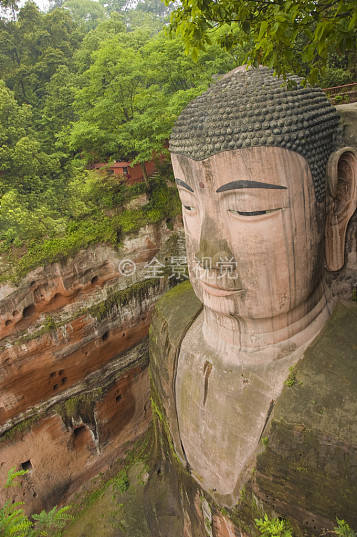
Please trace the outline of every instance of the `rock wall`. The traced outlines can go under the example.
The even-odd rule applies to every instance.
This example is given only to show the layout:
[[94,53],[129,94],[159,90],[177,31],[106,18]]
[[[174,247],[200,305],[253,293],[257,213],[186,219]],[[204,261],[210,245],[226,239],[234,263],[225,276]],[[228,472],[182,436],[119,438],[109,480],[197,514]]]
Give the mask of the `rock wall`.
[[350,146],[357,148],[357,103],[344,104],[336,106],[336,108],[341,118],[341,123],[343,131],[342,135],[345,145]]
[[[151,417],[148,371],[148,353],[147,336],[153,307],[157,298],[177,282],[176,275],[168,270],[171,256],[184,256],[184,243],[179,219],[170,231],[164,223],[147,226],[138,233],[127,237],[119,252],[104,244],[81,252],[72,259],[39,268],[29,273],[17,288],[4,284],[0,290],[0,482],[5,482],[10,467],[29,470],[25,478],[26,486],[18,490],[12,488],[11,497],[25,501],[28,511],[49,508],[65,499],[92,476],[104,470],[147,430]],[[153,258],[158,260],[160,271],[153,269]],[[8,497],[10,492],[1,490],[1,499]]]
[[[198,483],[190,477],[190,467],[181,463],[178,457],[185,458],[177,439],[179,434],[174,395],[175,369],[181,342],[190,324],[196,319],[201,307],[189,284],[182,284],[165,295],[156,305],[150,335],[150,361],[153,407],[157,432],[157,462],[149,483],[162,499],[160,507],[163,516],[154,521],[165,535],[165,513],[176,512],[175,525],[180,528],[171,536],[203,537],[208,534],[213,537],[259,535],[253,519],[264,517],[264,513],[288,519],[293,526],[293,536],[320,535],[336,526],[336,517],[346,519],[353,529],[357,524],[355,505],[357,496],[357,429],[355,419],[357,407],[357,369],[355,355],[357,344],[356,322],[357,318],[357,304],[351,301],[338,303],[328,322],[290,374],[273,411],[262,433],[257,456],[252,462],[237,503],[231,508],[214,500],[214,490],[211,495],[201,489]],[[170,490],[170,496],[159,493],[166,485]],[[152,536],[159,534],[152,522]],[[152,510],[156,514],[158,510],[151,498]]]
[[[341,270],[334,272],[325,272],[326,282],[330,289],[333,296],[337,296],[350,301],[354,289],[357,289],[357,210],[348,224],[346,236],[345,253],[345,263]],[[342,136],[341,145],[354,147],[357,151],[357,103],[350,103],[352,104],[338,105],[336,108],[341,117]]]
[[[357,524],[356,502],[357,496],[357,431],[355,419],[357,404],[356,332],[357,306],[351,299],[356,299],[357,279],[357,213],[350,221],[346,237],[345,266],[338,272],[325,272],[326,280],[332,296],[341,299],[326,325],[287,378],[282,392],[273,410],[268,416],[259,443],[258,451],[247,470],[237,503],[232,507],[218,501],[214,488],[207,494],[190,475],[191,471],[180,441],[180,430],[177,418],[175,389],[178,357],[182,340],[199,313],[201,306],[187,283],[183,284],[166,294],[156,305],[150,333],[150,362],[154,419],[156,431],[156,463],[147,488],[147,500],[151,505],[149,520],[151,536],[162,535],[193,537],[243,537],[260,534],[253,520],[267,515],[288,519],[292,526],[292,532],[296,537],[327,534],[336,524],[336,517],[345,519],[355,529]],[[356,145],[355,130],[355,115],[346,110],[342,116],[345,144]],[[152,488],[161,500],[155,503]],[[171,515],[171,532],[166,520]],[[205,378],[205,371],[202,367],[202,385]],[[212,425],[212,430],[219,431],[219,426]],[[232,400],[227,401],[227,412]],[[195,448],[199,450],[198,439]],[[164,494],[165,488],[171,494]]]

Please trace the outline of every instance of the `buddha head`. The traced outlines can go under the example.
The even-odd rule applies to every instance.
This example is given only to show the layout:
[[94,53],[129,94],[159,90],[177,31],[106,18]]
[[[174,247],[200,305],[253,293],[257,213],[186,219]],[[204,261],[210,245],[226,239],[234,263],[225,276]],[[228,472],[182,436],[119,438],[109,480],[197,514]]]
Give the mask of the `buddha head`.
[[[320,89],[302,86],[297,77],[292,77],[293,86],[289,89],[266,68],[253,69],[237,68],[226,75],[187,106],[178,119],[172,132],[170,148],[175,178],[182,203],[190,278],[195,293],[208,311],[241,327],[258,320],[262,332],[276,332],[278,338],[285,338],[301,328],[312,320],[311,315],[324,296],[323,269],[338,270],[343,265],[345,234],[348,222],[356,207],[356,151],[351,148],[335,150],[338,131],[339,116]],[[260,333],[256,322],[251,332]]]

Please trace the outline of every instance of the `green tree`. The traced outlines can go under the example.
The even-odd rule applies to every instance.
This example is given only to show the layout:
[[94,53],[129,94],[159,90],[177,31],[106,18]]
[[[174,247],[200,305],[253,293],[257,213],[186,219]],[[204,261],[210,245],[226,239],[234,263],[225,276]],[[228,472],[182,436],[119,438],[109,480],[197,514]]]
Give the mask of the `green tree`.
[[127,0],[100,0],[100,4],[104,7],[108,16],[109,16],[114,13],[123,13],[127,8],[127,4],[128,4]]
[[28,105],[19,105],[16,101],[12,92],[6,88],[4,82],[0,80],[0,167],[1,171],[0,182],[0,195],[11,189],[15,188],[21,193],[41,192],[45,187],[47,181],[58,170],[59,164],[57,158],[47,154],[43,150],[31,127],[32,119],[32,108]]
[[46,93],[41,115],[37,123],[39,129],[38,136],[41,141],[43,149],[47,152],[52,152],[64,147],[59,142],[62,131],[72,122],[76,119],[73,107],[76,85],[76,75],[65,65],[60,65],[47,84],[45,89]]
[[70,146],[74,149],[84,152],[89,160],[95,160],[105,158],[109,155],[120,157],[117,138],[118,128],[121,124],[130,121],[133,117],[137,94],[145,83],[143,60],[140,53],[130,48],[125,48],[115,37],[108,40],[103,44],[95,55],[95,61],[86,73],[84,87],[77,92],[76,111],[80,118],[72,129]]
[[87,31],[95,28],[106,15],[104,7],[98,2],[93,0],[67,0],[63,5],[64,8],[69,10],[73,19],[77,24],[82,25],[85,29]]
[[126,29],[123,16],[115,12],[111,14],[110,18],[102,21],[97,27],[86,34],[79,49],[74,53],[74,63],[76,74],[81,75],[88,70],[90,66],[94,61],[93,53],[97,51],[100,47],[101,43],[112,37],[118,36],[118,38],[126,33]]
[[69,200],[64,201],[63,197],[68,197],[68,184],[71,173],[66,167],[57,154],[48,154],[44,151],[31,126],[32,122],[32,108],[28,105],[19,105],[16,101],[12,92],[0,81],[0,239],[5,240],[7,244],[20,245],[24,239],[38,238],[42,235],[47,236],[59,232],[64,224],[64,218],[70,206]]
[[266,513],[263,519],[255,519],[255,524],[259,531],[262,537],[292,537],[292,534],[290,524],[286,520],[282,519],[275,518],[269,519]]
[[17,21],[0,21],[0,66],[3,79],[9,88],[15,92],[15,96],[18,102],[30,104],[35,107],[35,117],[37,110],[41,109],[46,93],[46,85],[57,70],[59,66],[64,65],[71,67],[73,54],[81,42],[83,35],[79,30],[77,25],[73,22],[69,13],[64,10],[57,9],[47,14],[42,14],[34,2],[27,2],[24,7],[20,9]]
[[150,86],[146,91],[142,91],[137,97],[136,102],[136,106],[132,118],[128,121],[119,126],[117,137],[117,142],[123,155],[130,158],[134,164],[139,163],[143,171],[143,174],[147,187],[149,187],[148,179],[145,167],[145,162],[150,160],[156,155],[160,155],[163,151],[163,146],[168,137],[174,121],[176,117],[170,108],[168,98],[154,86]]
[[356,533],[349,525],[345,520],[336,518],[337,524],[338,525],[334,527],[334,534],[340,537],[357,537]]
[[145,30],[150,36],[153,36],[162,30],[164,25],[164,20],[160,17],[151,12],[147,11],[141,11],[138,6],[137,8],[126,11],[123,13],[127,30],[129,33],[140,28]]
[[160,0],[140,0],[136,6],[136,10],[143,12],[151,13],[163,20],[165,20],[172,11],[174,6],[169,5],[165,5],[165,3]]
[[15,3],[11,0],[0,0],[0,7],[7,8],[9,8],[8,7],[17,9],[17,7]]
[[184,51],[184,47],[181,40],[175,36],[171,39],[167,39],[163,31],[147,43],[143,50],[143,54],[148,67],[148,75],[150,83],[158,84],[165,94],[173,95],[179,92],[191,90],[197,88],[194,93],[198,94],[207,88],[212,82],[212,77],[218,74],[223,74],[238,65],[243,56],[234,48],[228,53],[224,50],[215,42],[208,46],[204,52],[200,56],[197,62],[194,62],[191,57],[187,56]]
[[[356,50],[357,4],[355,0],[279,0],[270,2],[265,0],[222,0],[218,2],[214,0],[182,0],[180,6],[176,8],[171,17],[170,33],[177,32],[182,38],[188,51],[197,59],[200,50],[204,49],[211,42],[217,28],[226,27],[226,31],[221,37],[221,45],[228,48],[239,42],[247,50],[245,62],[258,66],[259,63],[274,68],[277,74],[286,75],[289,70],[305,76],[306,65],[310,66],[307,78],[313,83],[323,74],[329,52],[337,52],[341,54],[348,50]],[[168,4],[174,0],[165,0]]]
[[81,76],[81,87],[76,93],[75,109],[79,119],[74,123],[70,136],[70,148],[85,155],[87,161],[114,159],[129,159],[143,167],[143,163],[162,151],[176,117],[187,103],[208,87],[214,74],[225,72],[236,65],[236,58],[222,49],[216,44],[210,45],[197,64],[184,53],[184,47],[179,39],[168,40],[162,32],[152,37],[143,28],[127,33],[118,33],[101,43],[97,52],[92,52],[91,58],[92,64]]

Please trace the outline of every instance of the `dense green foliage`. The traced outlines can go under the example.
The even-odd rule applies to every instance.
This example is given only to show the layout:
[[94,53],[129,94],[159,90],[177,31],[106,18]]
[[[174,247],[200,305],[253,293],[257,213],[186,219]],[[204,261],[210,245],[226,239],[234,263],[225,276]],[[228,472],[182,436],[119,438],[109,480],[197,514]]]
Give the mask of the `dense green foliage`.
[[[185,55],[181,41],[177,39],[168,40],[162,31],[152,37],[147,28],[138,28],[128,33],[121,31],[119,19],[115,17],[99,26],[91,35],[92,40],[96,38],[96,34],[101,35],[105,26],[109,31],[104,41],[96,40],[97,48],[92,53],[89,61],[79,80],[74,106],[79,119],[74,124],[70,134],[70,149],[81,152],[88,161],[105,159],[109,156],[116,158],[126,157],[140,163],[151,159],[153,152],[159,153],[168,137],[175,119],[185,104],[208,87],[214,74],[226,71],[235,66],[236,62],[232,55],[225,53],[216,45],[211,46],[197,64]],[[84,43],[87,48],[89,40]]]
[[[150,181],[151,189],[151,199],[139,209],[125,209],[122,205],[143,190],[145,184],[139,184],[129,187],[115,177],[111,176],[104,178],[93,172],[89,172],[86,177],[82,177],[77,181],[72,183],[73,196],[72,201],[77,203],[77,207],[72,206],[73,212],[77,217],[67,218],[60,233],[53,232],[50,236],[43,235],[28,241],[26,251],[21,253],[20,259],[17,249],[7,246],[7,240],[3,241],[3,251],[7,251],[8,263],[5,272],[0,276],[0,280],[10,279],[15,283],[30,270],[42,264],[50,263],[61,260],[63,257],[70,256],[92,244],[104,242],[120,246],[124,234],[136,231],[147,224],[151,224],[174,217],[181,210],[176,189],[168,187],[165,180],[157,178]],[[107,215],[108,210],[117,213]],[[33,236],[36,229],[34,226]]]
[[[262,537],[293,537],[292,529],[288,521],[280,518],[269,518],[266,513],[262,519],[255,519],[255,524],[259,531]],[[342,537],[356,537],[356,533],[351,529],[349,525],[345,520],[336,518],[337,524],[333,531],[327,531],[326,533]]]
[[[241,64],[256,40],[256,58],[260,58],[263,40],[270,38],[271,28],[264,23],[280,8],[283,16],[289,2],[273,3],[259,12],[255,25],[220,24],[228,12],[228,1],[213,4],[212,10],[220,9],[220,20],[208,40],[204,25],[196,28],[196,18],[206,16],[203,4],[195,4],[194,21],[177,23],[180,11],[172,14],[187,43],[207,42],[196,62],[185,53],[185,43],[174,34],[170,40],[163,29],[174,6],[166,6],[159,0],[141,0],[133,10],[127,0],[51,0],[49,12],[44,13],[30,0],[18,11],[15,2],[0,1],[0,6],[8,5],[14,16],[0,18],[0,141],[0,280],[11,279],[15,281],[40,263],[52,262],[97,242],[108,242],[119,246],[124,234],[178,213],[179,207],[175,191],[167,187],[167,172],[164,180],[145,184],[129,188],[118,177],[88,170],[92,162],[127,160],[140,164],[166,153],[165,145],[176,117],[189,101],[207,88],[215,77]],[[326,87],[348,82],[352,79],[347,56],[327,54]],[[151,199],[139,211],[124,210],[123,203],[146,189]],[[276,55],[286,46],[283,28],[291,20],[291,15],[278,23],[273,43],[281,42],[270,54]],[[293,26],[295,45],[302,50],[306,44]],[[347,48],[351,31],[347,29],[345,35]],[[310,26],[304,18],[305,35]],[[344,21],[350,21],[349,6]],[[246,23],[252,11],[248,10],[245,15]],[[294,70],[294,54],[289,60]]]
[[[177,195],[167,184],[168,176],[131,187],[125,185],[122,178],[88,170],[92,162],[107,162],[119,159],[141,164],[166,153],[164,147],[175,119],[186,103],[209,86],[213,75],[225,72],[237,64],[238,53],[225,53],[218,45],[212,44],[197,64],[184,54],[184,46],[178,38],[169,41],[162,30],[169,10],[157,0],[140,2],[136,9],[127,9],[125,2],[117,1],[99,3],[92,0],[53,0],[49,11],[44,13],[30,0],[18,11],[15,18],[0,18],[0,63],[2,80],[0,84],[0,226],[0,280],[11,279],[15,281],[39,264],[56,261],[94,243],[107,242],[120,246],[123,234],[138,230],[141,226],[174,216],[179,210]],[[122,204],[148,188],[149,200],[140,210],[125,210]]]
[[[273,68],[277,73],[285,75],[290,71],[304,76],[311,82],[320,81],[326,67],[329,53],[343,54],[347,51],[356,52],[357,5],[356,0],[280,0],[269,2],[262,0],[190,0],[183,0],[172,14],[170,31],[180,33],[188,50],[197,58],[199,50],[204,49],[215,36],[217,29],[223,29],[220,40],[222,46],[228,49],[238,44],[246,48],[246,62],[254,65],[263,64]],[[175,0],[166,0],[167,4]]]
[[290,526],[288,522],[282,519],[274,518],[269,519],[266,513],[263,519],[256,519],[255,523],[262,537],[292,537],[292,534]]

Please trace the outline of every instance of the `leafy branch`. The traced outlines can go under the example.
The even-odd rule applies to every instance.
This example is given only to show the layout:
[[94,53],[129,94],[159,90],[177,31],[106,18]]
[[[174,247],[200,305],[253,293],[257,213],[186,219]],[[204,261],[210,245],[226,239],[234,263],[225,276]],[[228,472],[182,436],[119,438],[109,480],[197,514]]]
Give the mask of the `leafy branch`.
[[[71,505],[60,508],[54,507],[47,513],[44,509],[38,514],[27,516],[21,506],[24,505],[24,502],[13,502],[10,498],[0,509],[0,533],[1,537],[50,537],[57,537],[58,531],[64,527],[67,521],[72,520],[74,517],[67,512],[71,509]],[[18,477],[21,477],[28,473],[27,469],[18,471],[12,467],[8,473],[5,488],[22,486],[14,480]]]

